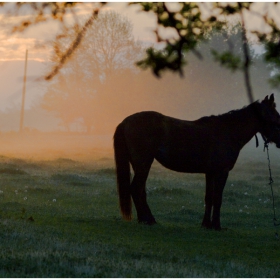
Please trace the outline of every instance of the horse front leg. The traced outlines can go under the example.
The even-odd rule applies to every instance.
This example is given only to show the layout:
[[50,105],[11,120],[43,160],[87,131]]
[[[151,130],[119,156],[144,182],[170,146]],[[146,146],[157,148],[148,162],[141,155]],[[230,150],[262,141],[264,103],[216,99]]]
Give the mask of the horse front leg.
[[205,202],[205,212],[204,217],[202,223],[202,227],[204,227],[210,229],[212,228],[211,216],[212,212],[213,200],[214,180],[214,178],[213,174],[209,173],[207,173],[206,176],[206,183]]
[[222,198],[224,187],[226,183],[228,176],[228,172],[223,172],[219,174],[216,174],[214,182],[213,201],[213,207],[212,224],[212,228],[216,230],[221,230],[220,219],[220,211],[222,203]]

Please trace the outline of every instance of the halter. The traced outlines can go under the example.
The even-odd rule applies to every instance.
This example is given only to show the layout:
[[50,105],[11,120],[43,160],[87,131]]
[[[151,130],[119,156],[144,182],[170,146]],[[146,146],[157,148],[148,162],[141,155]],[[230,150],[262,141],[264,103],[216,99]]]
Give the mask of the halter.
[[[260,133],[263,139],[264,143],[264,150],[265,152],[265,148],[268,147],[269,142],[270,142],[268,138],[267,138],[262,134]],[[259,145],[259,143],[258,139],[257,134],[255,134],[256,145],[256,149]]]
[[[280,129],[279,124],[277,128],[276,126],[273,132],[270,136],[270,137],[266,137],[261,133],[260,133],[263,139],[264,143],[264,152],[266,147],[270,142],[271,137],[272,138],[272,135],[273,137],[278,130],[279,133]],[[259,143],[258,139],[257,134],[253,135],[255,136],[256,142],[256,147],[260,146],[259,145]]]

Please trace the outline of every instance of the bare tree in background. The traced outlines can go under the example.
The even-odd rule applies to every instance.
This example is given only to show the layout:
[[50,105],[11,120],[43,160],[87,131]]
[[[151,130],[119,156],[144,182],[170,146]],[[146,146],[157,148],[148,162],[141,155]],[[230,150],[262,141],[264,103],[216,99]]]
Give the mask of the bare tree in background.
[[[109,101],[106,88],[112,76],[116,71],[119,73],[126,70],[135,71],[134,60],[143,57],[144,50],[140,43],[135,40],[132,34],[133,27],[130,21],[126,18],[115,12],[110,11],[108,12],[100,13],[98,17],[88,29],[83,41],[80,45],[72,59],[67,62],[64,67],[54,80],[49,86],[44,98],[43,108],[49,111],[54,111],[62,119],[64,124],[67,126],[76,119],[82,118],[88,132],[93,128],[100,119],[98,116],[104,113],[101,105]],[[55,51],[52,57],[52,60],[55,66],[60,59],[60,54],[57,50],[63,51],[67,50],[68,43],[72,41],[77,34],[77,30],[68,30],[67,36],[64,36],[54,42],[54,47]],[[75,108],[70,110],[68,108]]]

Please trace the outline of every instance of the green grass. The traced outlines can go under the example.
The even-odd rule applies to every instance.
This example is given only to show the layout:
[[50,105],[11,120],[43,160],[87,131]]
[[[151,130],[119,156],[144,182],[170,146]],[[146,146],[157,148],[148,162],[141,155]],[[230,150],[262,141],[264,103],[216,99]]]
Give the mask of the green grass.
[[[204,175],[181,174],[169,171],[155,163],[151,171],[147,184],[148,201],[158,224],[154,226],[146,226],[137,223],[135,219],[131,222],[126,222],[121,219],[118,206],[113,160],[107,158],[92,162],[83,162],[62,158],[55,160],[37,161],[0,157],[0,277],[244,277],[280,277],[279,260],[280,243],[274,236],[271,195],[268,183],[268,171],[263,162],[256,162],[241,161],[232,172],[226,185],[221,215],[222,226],[229,230],[218,232],[200,228],[204,210]],[[275,162],[272,168],[275,181],[276,212],[280,215],[280,168]]]

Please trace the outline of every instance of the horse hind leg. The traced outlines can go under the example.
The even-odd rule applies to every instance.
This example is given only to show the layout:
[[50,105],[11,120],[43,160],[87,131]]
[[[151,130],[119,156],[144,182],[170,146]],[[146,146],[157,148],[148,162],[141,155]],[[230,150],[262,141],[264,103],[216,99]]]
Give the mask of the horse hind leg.
[[136,208],[138,220],[139,223],[143,223],[145,224],[152,225],[156,223],[156,221],[152,214],[147,202],[146,197],[146,192],[145,188],[146,186],[146,182],[149,172],[150,168],[150,164],[148,167],[143,168],[135,168],[134,170],[135,174],[132,181],[131,186],[131,192],[132,198]]
[[214,182],[214,178],[212,174],[207,173],[206,176],[206,184],[205,203],[205,212],[204,217],[202,223],[202,227],[204,227],[210,229],[212,228],[211,216],[212,212],[213,202]]
[[214,228],[216,230],[220,230],[222,229],[220,223],[220,211],[222,203],[222,198],[224,187],[226,183],[228,176],[228,172],[225,172],[218,175],[215,181],[215,187],[213,195],[213,205],[212,224],[212,228]]
[[[222,173],[214,174],[206,174],[206,184],[205,207],[205,211],[204,218],[202,224],[203,227],[207,228],[211,228],[217,230],[221,230],[220,221],[220,210],[222,203],[222,196],[224,187],[228,176],[228,172],[220,172]],[[212,220],[211,217],[211,211],[212,213]]]

